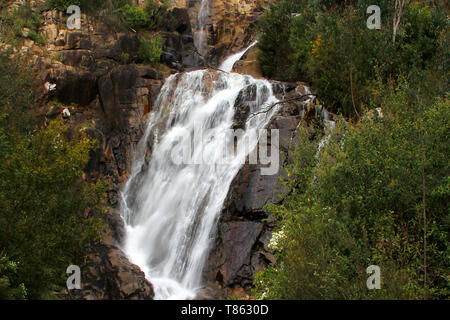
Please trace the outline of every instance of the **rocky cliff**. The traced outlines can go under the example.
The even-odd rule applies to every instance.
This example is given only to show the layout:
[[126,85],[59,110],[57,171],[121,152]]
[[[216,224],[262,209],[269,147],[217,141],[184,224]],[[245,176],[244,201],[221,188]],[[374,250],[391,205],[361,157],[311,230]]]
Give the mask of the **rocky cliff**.
[[[141,63],[138,54],[140,37],[132,31],[118,30],[110,25],[107,19],[102,20],[82,15],[82,30],[68,30],[65,24],[65,16],[57,10],[41,12],[42,23],[38,30],[46,39],[45,45],[39,45],[28,39],[23,39],[23,44],[16,54],[26,54],[38,70],[42,85],[40,89],[42,106],[37,115],[38,122],[43,125],[66,110],[70,112],[64,118],[70,134],[81,130],[99,141],[99,148],[93,153],[85,171],[85,180],[92,181],[105,178],[109,184],[105,216],[107,221],[102,242],[94,246],[82,270],[82,289],[61,293],[61,297],[75,299],[152,299],[154,295],[152,286],[138,267],[130,263],[120,248],[124,225],[119,213],[120,191],[128,177],[135,148],[143,133],[147,114],[152,111],[153,104],[166,77],[171,73],[205,66],[193,45],[200,0],[177,1],[171,13],[176,22],[175,31],[163,31],[163,52],[160,63],[152,67]],[[221,297],[234,293],[243,294],[253,281],[253,274],[275,260],[268,246],[273,226],[271,219],[264,207],[268,202],[278,202],[287,191],[280,188],[278,183],[279,175],[261,176],[259,165],[244,165],[234,180],[222,209],[216,240],[204,275],[209,287],[204,296]],[[248,45],[254,37],[254,23],[263,11],[264,1],[210,0],[207,24],[207,63],[218,65],[225,56]],[[302,102],[291,102],[282,106],[269,125],[269,129],[280,129],[280,149],[287,155],[296,138],[296,129],[308,109]],[[258,48],[252,48],[235,66],[234,71],[261,77],[256,59]],[[284,84],[273,82],[274,91],[282,99],[298,96],[307,90],[302,84]],[[238,99],[235,106],[237,113],[246,115],[246,101]],[[246,121],[244,117],[235,121]]]
[[[249,290],[253,283],[253,276],[255,272],[262,271],[267,265],[275,262],[274,252],[268,247],[274,225],[273,218],[264,207],[270,203],[280,203],[285,195],[290,191],[282,187],[279,182],[281,177],[287,178],[281,167],[290,157],[291,148],[298,142],[297,129],[303,120],[310,122],[316,115],[313,98],[308,103],[307,99],[296,99],[309,93],[309,88],[301,83],[283,83],[272,81],[273,89],[280,101],[285,101],[267,127],[269,134],[271,129],[279,129],[280,170],[274,175],[261,175],[261,164],[245,164],[234,179],[222,208],[216,239],[205,273],[205,280],[209,286],[204,292],[205,296],[220,297],[226,297],[232,295],[244,297],[249,294]],[[235,106],[238,110],[249,101],[242,101],[238,100]],[[245,115],[243,122],[249,116]]]
[[[209,64],[217,67],[224,58],[250,44],[256,35],[256,22],[260,17],[268,4],[268,0],[205,0],[206,4],[205,8],[207,16],[206,21],[206,59]],[[173,2],[173,6],[179,8],[187,8],[189,13],[190,20],[194,34],[202,27],[199,24],[199,13],[201,9],[202,0],[177,0]]]
[[[118,211],[120,190],[127,179],[135,147],[142,135],[145,124],[145,115],[150,112],[164,80],[168,74],[195,66],[192,31],[186,9],[175,9],[170,11],[176,22],[175,31],[162,31],[163,51],[161,62],[153,67],[143,64],[138,55],[140,38],[135,32],[119,30],[108,24],[108,20],[82,15],[81,30],[67,30],[66,15],[56,10],[42,11],[39,31],[45,39],[45,45],[36,43],[26,37],[26,28],[22,45],[14,50],[14,54],[25,55],[36,68],[41,85],[39,89],[41,108],[36,113],[37,122],[42,125],[62,114],[70,136],[77,131],[83,131],[99,142],[99,148],[93,153],[85,170],[85,179],[89,181],[104,179],[108,182],[106,221],[102,242],[94,246],[91,253],[82,269],[82,290],[61,291],[62,298],[77,299],[152,299],[154,295],[152,285],[146,280],[142,271],[130,262],[120,248],[120,242],[123,235],[123,223]],[[34,1],[31,6],[35,7],[43,1]],[[20,4],[14,2],[11,8]]]

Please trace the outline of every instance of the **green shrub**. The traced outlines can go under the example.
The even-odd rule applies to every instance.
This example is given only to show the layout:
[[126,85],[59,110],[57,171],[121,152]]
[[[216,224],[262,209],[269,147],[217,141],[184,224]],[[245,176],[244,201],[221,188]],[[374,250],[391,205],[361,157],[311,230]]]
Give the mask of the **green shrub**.
[[[446,11],[439,7],[435,8],[419,2],[410,2],[405,8],[396,42],[392,43],[392,22],[393,8],[392,1],[378,1],[382,11],[382,30],[369,30],[366,26],[366,9],[372,3],[368,0],[332,2],[328,1],[317,1],[285,0],[271,4],[260,23],[260,45],[261,53],[258,59],[263,73],[267,77],[292,81],[309,81],[330,110],[348,117],[357,117],[363,107],[368,105],[370,89],[379,74],[385,79],[412,75],[418,71],[433,68],[437,69],[442,60],[438,58],[440,51],[445,50],[444,43],[439,42],[446,29]],[[443,67],[439,74],[446,74]]]
[[[279,299],[446,299],[449,293],[449,279],[446,271],[450,266],[447,253],[449,225],[448,212],[450,169],[447,159],[450,151],[448,122],[450,117],[448,98],[436,98],[427,103],[417,88],[404,83],[397,87],[379,88],[373,107],[382,107],[382,118],[373,110],[365,114],[357,127],[340,120],[330,138],[316,157],[317,140],[311,141],[306,129],[301,129],[299,142],[292,154],[294,159],[285,167],[289,177],[284,183],[293,191],[282,203],[267,207],[280,221],[270,246],[276,249],[277,263],[255,276],[255,293],[257,297]],[[366,268],[373,264],[381,267],[381,290],[368,290]],[[427,241],[426,270],[424,266],[424,237]],[[426,215],[426,235],[424,235],[424,211]]]
[[[148,19],[148,24],[147,26],[149,30],[156,30],[165,29],[171,31],[175,22],[173,17],[168,14],[168,9],[169,5],[168,1],[163,1],[160,6],[155,0],[146,0],[145,5],[145,11],[147,15]],[[167,24],[168,25],[164,25],[165,19]]]
[[148,18],[146,13],[142,8],[132,5],[127,4],[123,7],[121,8],[116,12],[120,12],[122,15],[127,24],[132,28],[138,30],[138,29],[142,29],[146,27],[148,23]]
[[39,12],[32,10],[28,3],[19,7],[10,13],[3,13],[2,20],[3,37],[8,37],[8,33],[16,38],[24,38],[23,29],[25,28],[29,29],[27,37],[42,45],[43,40],[41,36],[37,33],[41,23],[41,17]]
[[0,127],[7,131],[14,130],[23,133],[30,131],[33,127],[33,123],[29,112],[35,107],[36,91],[36,75],[28,66],[24,60],[16,59],[13,63],[6,52],[0,52],[0,116]]
[[31,39],[32,40],[38,44],[42,46],[45,45],[46,41],[46,39],[44,35],[40,34],[33,30],[31,30],[28,35],[27,38]]
[[128,64],[130,59],[130,57],[129,53],[123,52],[121,54],[121,63],[124,64]]
[[162,52],[162,46],[160,38],[158,36],[154,36],[152,39],[148,40],[141,40],[138,55],[139,53],[139,58],[145,62],[150,63],[152,63],[160,61],[160,59]]
[[[146,0],[144,5],[144,9],[134,5],[126,4],[115,11],[121,14],[127,24],[131,27],[136,30],[142,29],[151,30],[169,29],[173,23],[173,17],[169,15],[167,10],[169,6],[165,0],[160,6],[156,1],[152,0]],[[163,24],[166,19],[169,25],[167,26]]]
[[50,297],[54,289],[64,287],[66,278],[65,269],[71,264],[82,264],[91,244],[99,239],[99,233],[102,223],[99,214],[102,209],[101,205],[106,185],[102,182],[91,184],[82,181],[83,171],[90,157],[90,152],[97,147],[97,143],[82,135],[73,137],[69,142],[63,123],[59,120],[51,122],[47,128],[35,128],[31,116],[36,105],[34,75],[25,63],[9,58],[8,53],[0,52],[0,148],[0,206],[2,210],[0,217],[0,256],[6,254],[10,262],[0,261],[0,293],[9,297],[19,298],[24,294],[23,285],[26,289],[26,298],[35,299]]
[[[50,293],[56,288],[64,287],[66,277],[65,270],[71,264],[82,264],[88,249],[88,245],[99,239],[101,220],[95,213],[100,207],[100,202],[105,187],[103,183],[89,184],[80,182],[85,165],[89,159],[89,154],[96,146],[95,142],[83,137],[70,143],[66,138],[62,122],[51,122],[47,129],[41,129],[30,137],[10,136],[10,150],[1,154],[0,172],[3,178],[0,183],[2,214],[0,221],[2,232],[0,239],[0,248],[5,251],[12,260],[19,262],[15,286],[23,282],[27,290],[27,298],[38,299]],[[88,211],[92,212],[87,217],[83,217]]]
[[0,300],[21,300],[26,298],[26,290],[23,282],[16,286],[12,284],[14,277],[17,277],[18,264],[16,262],[10,261],[6,255],[2,255],[0,258]]
[[60,10],[66,12],[67,8],[72,5],[76,5],[80,7],[82,13],[85,12],[90,13],[94,13],[99,10],[105,7],[106,3],[104,0],[48,0],[46,4],[47,8],[55,8]]

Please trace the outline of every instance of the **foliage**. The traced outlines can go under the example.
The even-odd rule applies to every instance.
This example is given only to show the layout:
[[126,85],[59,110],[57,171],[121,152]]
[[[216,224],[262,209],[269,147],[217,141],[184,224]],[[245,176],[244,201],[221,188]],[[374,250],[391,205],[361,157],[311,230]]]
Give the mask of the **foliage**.
[[[82,12],[84,11],[90,13],[92,13],[105,7],[106,3],[104,0],[47,0],[46,6],[50,9],[51,8],[55,8],[65,12],[69,6],[74,5],[79,6]],[[113,1],[116,2],[118,1]]]
[[1,293],[18,299],[25,291],[16,289],[26,287],[26,298],[37,299],[49,296],[55,288],[64,286],[66,276],[65,271],[69,264],[81,264],[90,244],[97,240],[102,222],[99,217],[105,186],[103,182],[91,184],[82,181],[83,170],[89,159],[90,151],[97,146],[95,142],[82,135],[68,140],[62,120],[51,122],[47,128],[33,128],[30,115],[35,105],[35,90],[31,79],[33,74],[25,64],[10,59],[6,53],[0,53],[1,68],[0,85],[2,97],[0,105],[0,174],[2,178],[0,182],[0,230],[0,252],[6,254],[8,260],[1,260]]
[[[359,115],[363,106],[368,104],[369,94],[378,73],[385,79],[408,75],[424,69],[437,68],[439,53],[446,48],[440,41],[446,31],[446,11],[439,8],[434,8],[422,2],[411,2],[405,9],[396,42],[392,43],[392,23],[393,7],[391,1],[381,1],[377,3],[381,8],[382,26],[381,30],[369,30],[366,25],[366,9],[372,3],[366,0],[333,2],[321,1],[283,0],[272,4],[260,23],[261,37],[259,44],[261,51],[259,62],[265,76],[290,81],[305,80],[309,81],[330,110],[354,117]],[[446,74],[441,69],[440,74]]]
[[35,105],[35,92],[34,73],[29,69],[24,61],[17,59],[12,64],[7,52],[2,52],[0,56],[0,127],[7,131],[12,130],[16,130],[22,133],[28,132],[32,127],[32,120],[29,112]]
[[86,253],[86,244],[97,239],[100,223],[99,219],[93,214],[94,210],[89,214],[88,208],[94,209],[98,207],[104,187],[101,183],[97,185],[89,185],[80,181],[83,169],[89,158],[89,152],[96,144],[86,138],[70,142],[64,137],[64,130],[61,122],[53,122],[45,129],[40,130],[29,138],[12,137],[6,153],[1,155],[0,171],[3,177],[0,183],[2,214],[0,221],[2,232],[0,244],[12,259],[19,262],[20,279],[25,285],[31,298],[38,298],[44,293],[52,290],[54,285],[62,285],[66,267],[72,263],[80,263],[84,253]]
[[126,52],[122,52],[121,55],[121,63],[124,64],[128,64],[128,63],[130,60],[130,54]]
[[258,46],[262,51],[258,58],[261,69],[264,75],[269,78],[290,79],[289,70],[290,60],[285,58],[292,55],[293,51],[289,43],[289,30],[293,19],[291,13],[297,12],[300,7],[298,2],[294,1],[271,2],[269,9],[259,23],[261,32]]
[[120,12],[129,26],[135,29],[141,29],[146,27],[148,23],[148,17],[145,11],[141,8],[137,6],[127,4],[123,7],[121,8],[116,12]]
[[164,28],[164,21],[167,17],[174,18],[168,14],[167,10],[169,6],[168,1],[163,1],[162,5],[158,5],[155,0],[147,0],[145,3],[145,11],[148,18],[148,26],[149,30],[156,30]]
[[0,258],[0,300],[14,300],[25,299],[26,295],[26,290],[24,284],[22,283],[17,286],[12,286],[10,278],[18,275],[17,274],[18,265],[16,262],[10,261],[6,255],[2,255]]
[[[30,5],[27,1],[26,3],[20,6],[12,12],[8,14],[3,13],[1,17],[2,23],[2,32],[1,36],[6,39],[8,43],[13,44],[12,38],[28,38],[41,45],[45,45],[45,37],[38,33],[38,29],[41,23],[41,17],[39,12],[31,9]],[[27,28],[28,32],[24,32]]]
[[[271,205],[268,209],[280,220],[277,230],[284,233],[284,237],[277,237],[277,263],[255,277],[255,295],[260,298],[287,299],[404,299],[449,298],[448,257],[449,217],[448,213],[450,172],[447,158],[450,152],[449,135],[449,99],[440,97],[427,101],[416,94],[419,90],[403,81],[399,86],[392,85],[376,91],[373,105],[382,107],[382,117],[369,110],[356,127],[341,119],[320,153],[315,155],[317,140],[311,140],[305,128],[300,129],[300,143],[293,152],[293,159],[285,169],[291,177],[283,182],[294,191],[279,205]],[[381,267],[382,285],[380,290],[367,290],[366,285],[366,268],[373,264]],[[424,226],[424,211],[426,215],[426,234]],[[424,251],[426,237],[426,258]]]
[[151,63],[158,62],[160,59],[162,52],[162,46],[160,38],[158,36],[154,36],[149,40],[141,40],[138,54],[140,59],[144,61],[144,62]]
[[[137,30],[142,29],[151,30],[160,30],[165,28],[170,27],[171,22],[169,21],[174,18],[168,13],[169,4],[165,1],[160,5],[154,0],[146,0],[143,8],[134,5],[128,4],[118,8],[116,11],[122,15],[126,23],[132,28]],[[166,26],[167,23],[170,26]]]

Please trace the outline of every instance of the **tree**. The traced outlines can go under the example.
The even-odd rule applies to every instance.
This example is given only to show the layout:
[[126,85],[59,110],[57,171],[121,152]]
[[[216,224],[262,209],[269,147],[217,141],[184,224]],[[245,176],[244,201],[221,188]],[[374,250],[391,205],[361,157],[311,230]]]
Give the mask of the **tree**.
[[0,173],[2,177],[0,184],[0,206],[2,210],[0,225],[2,232],[0,239],[0,248],[5,251],[12,260],[18,262],[17,280],[25,285],[29,298],[42,298],[56,287],[64,284],[65,271],[68,265],[81,263],[88,249],[88,245],[99,239],[99,231],[101,226],[100,211],[100,202],[105,189],[104,183],[88,184],[81,180],[83,169],[89,158],[89,153],[96,143],[84,137],[69,142],[65,137],[63,123],[55,120],[46,128],[41,129],[29,137],[11,136],[8,144],[0,156]]
[[406,0],[395,0],[395,13],[393,21],[393,42],[395,43],[397,33],[401,20],[403,12],[403,10],[405,6]]
[[[311,140],[304,128],[289,165],[285,168],[290,178],[284,181],[292,191],[280,204],[268,206],[271,213],[280,219],[275,234],[277,263],[255,277],[256,295],[260,297],[283,299],[421,299],[426,298],[445,299],[449,293],[447,270],[450,266],[447,254],[449,216],[448,215],[450,168],[447,160],[450,149],[448,138],[450,113],[448,98],[435,97],[430,103],[417,93],[422,91],[406,83],[379,89],[374,106],[382,106],[382,117],[372,110],[366,113],[356,127],[341,120],[316,159],[314,151],[317,141]],[[365,270],[370,264],[381,267],[382,285],[381,290],[367,290]],[[426,223],[424,228],[424,213],[426,208]]]
[[33,128],[30,115],[35,105],[35,87],[30,76],[33,74],[25,63],[8,58],[8,53],[0,53],[1,69],[6,73],[0,73],[0,93],[2,97],[0,104],[0,177],[0,243],[0,292],[10,297],[17,298],[26,291],[26,298],[37,299],[50,297],[53,289],[64,286],[67,266],[71,264],[81,264],[91,244],[99,239],[102,222],[101,215],[103,197],[106,185],[101,181],[95,184],[87,183],[82,179],[83,170],[96,143],[80,133],[69,141],[65,134],[66,130],[61,119],[51,122],[47,128]]

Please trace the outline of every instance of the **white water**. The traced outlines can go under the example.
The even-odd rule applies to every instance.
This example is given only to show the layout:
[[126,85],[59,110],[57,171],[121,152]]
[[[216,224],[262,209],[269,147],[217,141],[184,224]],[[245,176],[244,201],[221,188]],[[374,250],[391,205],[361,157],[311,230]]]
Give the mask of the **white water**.
[[237,53],[232,55],[222,62],[222,63],[219,68],[221,70],[227,72],[231,72],[235,63],[242,58],[243,55],[251,48],[255,45],[256,45],[258,41],[254,41],[250,46],[243,50]]
[[206,43],[207,32],[206,31],[206,23],[209,11],[209,0],[202,0],[199,12],[198,11],[197,22],[197,26],[198,30],[196,32],[194,37],[195,43],[195,45],[199,53],[203,56],[205,55]]
[[[257,85],[256,100],[250,104],[251,114],[263,110],[277,101],[273,94],[271,84],[265,80],[258,80],[234,73],[214,72],[206,70],[201,70],[171,76],[167,79],[155,104],[154,111],[150,114],[149,123],[143,138],[139,144],[131,175],[122,194],[122,216],[126,223],[126,239],[123,248],[130,260],[141,268],[154,286],[156,299],[195,299],[197,289],[201,286],[201,277],[222,206],[233,178],[238,172],[248,153],[257,143],[257,137],[250,135],[244,135],[243,139],[249,138],[251,149],[239,150],[229,163],[219,165],[222,150],[231,142],[226,137],[233,123],[235,101],[240,91],[248,85]],[[200,129],[207,130],[212,134],[206,142],[194,141],[193,159],[208,159],[210,164],[189,164],[175,165],[172,161],[172,155],[182,152],[183,145],[177,144],[180,132],[193,132]],[[246,123],[246,133],[253,129],[260,130],[266,126],[278,108],[273,108],[268,114],[260,113]],[[146,148],[152,144],[151,160],[145,167]],[[233,64],[239,58],[235,55]]]
[[[320,161],[320,153],[323,148],[328,144],[331,137],[334,131],[335,127],[335,121],[330,120],[329,114],[327,110],[324,108],[322,108],[322,118],[324,122],[323,125],[324,131],[324,135],[320,141],[319,142],[317,150],[315,156],[318,162],[317,165],[319,165]],[[315,174],[312,180],[316,181],[317,178]]]

